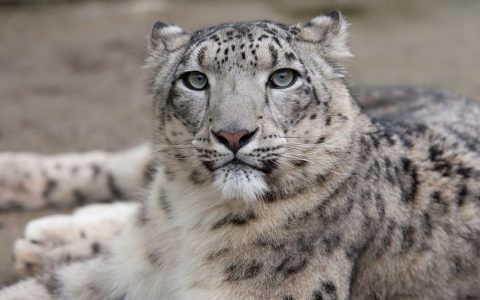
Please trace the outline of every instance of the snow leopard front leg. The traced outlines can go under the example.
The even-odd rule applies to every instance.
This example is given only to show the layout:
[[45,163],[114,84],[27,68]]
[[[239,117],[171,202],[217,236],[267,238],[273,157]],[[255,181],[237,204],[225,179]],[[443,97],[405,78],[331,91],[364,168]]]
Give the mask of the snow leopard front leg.
[[52,270],[60,266],[74,262],[87,260],[105,253],[109,247],[111,242],[126,226],[138,207],[138,202],[118,202],[109,204],[92,204],[79,208],[70,215],[52,215],[30,221],[25,228],[24,236],[15,241],[13,255],[14,269],[18,276],[29,276]]
[[[145,224],[143,217],[144,211],[137,206],[126,220],[122,233],[106,246],[105,250],[97,254],[94,258],[61,266],[32,278],[27,279],[9,287],[0,290],[0,300],[36,300],[40,299],[45,300],[73,299],[80,300],[114,300],[121,299],[126,300],[145,299],[172,299],[166,293],[167,275],[166,268],[171,269],[176,261],[163,259],[164,254],[175,250],[168,246],[174,245],[169,241],[179,235],[168,230],[157,230],[156,237],[163,242],[161,249],[152,249],[151,241],[147,240],[145,235],[141,233],[141,229]],[[166,227],[162,218],[157,216],[155,223],[162,228]]]
[[100,202],[132,198],[148,180],[152,172],[152,157],[149,145],[143,145],[130,150],[112,153],[100,151],[54,155],[42,155],[34,153],[16,153],[10,152],[0,153],[0,211],[19,209],[33,210],[45,207],[67,207],[84,204],[90,202]]

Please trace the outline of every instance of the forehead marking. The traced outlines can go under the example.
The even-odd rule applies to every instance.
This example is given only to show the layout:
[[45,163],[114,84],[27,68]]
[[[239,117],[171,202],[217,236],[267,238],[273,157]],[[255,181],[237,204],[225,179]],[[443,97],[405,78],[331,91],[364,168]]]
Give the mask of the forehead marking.
[[[268,50],[262,55],[271,68],[278,64],[280,56],[280,51],[283,52],[282,57],[287,62],[298,59],[294,53],[290,50],[285,49],[285,45],[288,44],[287,38],[297,33],[288,26],[281,26],[277,24],[269,22],[258,22],[254,23],[222,24],[195,33],[192,37],[184,58],[183,63],[187,64],[190,59],[190,55],[194,54],[199,66],[206,67],[207,62],[206,58],[211,57],[214,69],[218,72],[232,70],[235,66],[243,70],[247,67],[256,68],[259,63],[259,52],[257,51],[264,40],[268,40],[264,47]],[[210,45],[204,45],[200,50],[196,51],[204,42],[210,42]],[[210,52],[214,52],[212,56],[206,54]],[[237,51],[236,57],[231,56]],[[249,50],[247,54],[246,48]]]
[[278,52],[272,44],[270,44],[269,47],[270,52],[272,59],[272,64],[271,62],[272,67],[276,65],[278,62]]
[[203,63],[205,58],[205,54],[207,47],[205,46],[201,48],[198,53],[197,60],[199,65],[203,66]]

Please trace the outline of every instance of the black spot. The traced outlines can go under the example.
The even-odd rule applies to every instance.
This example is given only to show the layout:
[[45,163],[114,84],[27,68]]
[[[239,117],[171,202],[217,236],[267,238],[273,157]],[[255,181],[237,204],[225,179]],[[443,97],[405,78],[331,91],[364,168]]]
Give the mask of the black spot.
[[146,165],[144,170],[143,171],[143,183],[146,185],[151,182],[153,181],[154,175],[157,173],[156,164],[152,161],[147,164]]
[[92,174],[92,178],[96,179],[101,172],[101,169],[99,165],[97,164],[91,164]]
[[101,250],[101,247],[99,243],[97,242],[95,242],[91,244],[91,250],[93,255],[94,255],[98,254]]
[[280,42],[278,38],[277,37],[273,37],[274,42],[276,43],[279,48],[283,49],[283,47]]
[[444,152],[439,145],[432,145],[429,149],[429,158],[433,163],[433,170],[440,173],[443,176],[448,176],[452,168],[451,164],[444,158],[443,157]]
[[164,170],[165,177],[170,181],[172,181],[176,178],[176,174],[173,169],[169,168],[170,167],[165,167]]
[[235,263],[226,268],[225,272],[227,276],[226,281],[235,281],[244,280],[256,277],[260,272],[262,267],[261,263],[255,260],[251,260],[253,261],[245,262]]
[[87,202],[87,198],[80,190],[76,189],[75,188],[72,192],[76,203],[78,205],[82,205],[86,203]]
[[166,193],[163,189],[162,191],[161,189],[159,197],[160,206],[164,212],[168,215],[170,215],[172,211],[172,209],[168,200],[168,198]]
[[463,184],[458,187],[458,188],[456,196],[456,201],[457,205],[461,207],[465,202],[465,197],[467,196],[468,192],[467,186],[464,184]]
[[292,164],[297,167],[301,167],[307,164],[307,160],[294,160],[293,159]]
[[286,60],[290,61],[295,59],[295,54],[291,52],[286,52],[285,55]]
[[325,138],[326,137],[322,136],[318,138],[316,142],[316,144],[320,144],[324,142],[325,140]]
[[443,150],[442,150],[436,145],[432,145],[428,150],[429,155],[428,158],[433,161],[437,160],[440,156],[441,155],[443,154]]
[[337,289],[334,283],[330,281],[327,281],[323,283],[323,288],[327,294],[331,295],[335,295],[336,296]]
[[386,223],[388,224],[386,228],[385,229],[385,233],[381,239],[380,242],[379,246],[375,254],[375,256],[377,259],[381,257],[387,251],[390,246],[392,242],[393,233],[395,229],[395,223],[391,220],[390,220]]
[[17,211],[24,210],[25,208],[25,206],[19,203],[18,203],[14,200],[8,200],[0,206],[0,212],[4,212],[6,211],[10,212],[14,210]]
[[331,125],[331,116],[327,116],[326,120],[325,121],[325,125],[327,126]]
[[306,267],[307,263],[307,258],[300,255],[299,256],[295,255],[296,256],[288,256],[276,267],[275,271],[276,273],[280,273],[285,277],[286,277],[290,276],[299,272]]
[[462,166],[457,169],[457,173],[465,179],[470,178],[472,173],[473,173],[473,169],[469,167],[464,167]]
[[202,163],[208,170],[213,172],[215,170],[214,163],[211,161],[202,161]]
[[210,260],[214,260],[223,256],[227,253],[231,251],[231,249],[229,248],[222,248],[220,249],[215,251],[208,255],[207,259]]
[[310,118],[312,120],[313,120],[317,118],[317,113],[316,115],[315,113],[311,115]]
[[198,64],[201,65],[202,65],[204,61],[205,57],[206,47],[202,48],[198,53],[198,58],[197,56]]
[[61,282],[57,274],[55,273],[51,273],[53,274],[43,275],[45,276],[38,279],[40,284],[41,284],[45,287],[49,294],[56,298],[57,297],[58,297],[62,286]]
[[49,178],[51,179],[47,179],[45,186],[42,193],[42,197],[45,199],[49,198],[50,196],[55,190],[58,186],[58,182],[56,180]]
[[198,185],[202,184],[206,182],[206,180],[203,176],[198,170],[194,169],[191,173],[189,178],[194,184]]
[[293,296],[289,295],[284,295],[286,296],[283,296],[282,300],[296,300]]
[[256,220],[256,216],[253,211],[249,211],[243,214],[230,213],[215,223],[212,227],[212,229],[219,229],[226,225],[241,226],[248,224],[251,221]]
[[430,236],[432,231],[431,218],[428,212],[424,212],[421,217],[421,220],[422,230],[425,236]]
[[147,260],[152,266],[157,267],[161,266],[161,259],[160,255],[154,252],[149,252],[146,256]]
[[269,48],[272,59],[271,67],[272,65],[272,67],[276,65],[278,62],[278,52],[273,45],[270,45]]
[[396,176],[394,171],[395,169],[392,165],[391,160],[387,157],[384,158],[385,166],[386,177],[390,184],[395,185],[396,181],[396,179],[398,176],[398,175]]
[[[476,275],[478,273],[476,263],[475,261],[468,257],[456,256],[454,256],[453,259],[452,273],[455,277],[461,274],[474,274]],[[474,298],[477,299],[479,298]]]
[[312,96],[316,104],[319,105],[321,103],[316,90],[315,88],[312,88]]
[[341,237],[339,234],[335,233],[333,233],[323,238],[324,249],[327,254],[329,254],[331,253],[340,246],[341,241]]
[[35,265],[34,263],[30,262],[26,261],[28,262],[24,262],[24,267],[30,272],[32,272]]
[[384,220],[383,219],[385,215],[385,208],[383,196],[378,193],[375,196],[375,201],[377,210],[379,217],[380,220]]
[[410,202],[415,200],[418,187],[417,169],[410,159],[404,157],[401,160],[402,165],[402,169],[404,173],[404,176],[399,176],[398,178],[400,182],[400,186],[402,201],[406,202]]
[[264,39],[268,38],[268,35],[264,34],[263,34],[257,38],[258,41],[262,41],[262,39]]
[[361,252],[362,248],[360,245],[352,244],[346,248],[345,252],[346,256],[348,259],[353,261],[354,260],[358,257]]
[[178,160],[185,160],[187,157],[185,155],[178,153],[173,156]]
[[406,225],[401,227],[401,241],[402,251],[406,251],[412,247],[414,243],[414,237],[415,229],[413,226],[409,225]]
[[449,206],[447,202],[442,199],[442,196],[440,192],[438,191],[434,191],[431,196],[433,202],[443,215],[447,213],[448,211]]
[[108,173],[107,176],[107,185],[111,195],[116,199],[119,199],[123,197],[123,193],[116,183],[114,176],[110,173]]
[[261,169],[266,175],[271,174],[277,167],[276,159],[269,159],[271,160],[263,161],[263,165]]
[[312,299],[313,300],[324,300],[323,296],[322,291],[318,290],[316,290],[313,292]]
[[[343,200],[344,201],[343,205],[336,204],[333,208],[328,201],[318,206],[316,210],[318,218],[322,220],[330,223],[338,221],[340,217],[349,215],[353,207],[353,202],[354,202],[352,197],[344,197]],[[333,193],[339,193],[340,189],[343,185],[341,185],[338,190]],[[331,199],[335,199],[332,196]]]

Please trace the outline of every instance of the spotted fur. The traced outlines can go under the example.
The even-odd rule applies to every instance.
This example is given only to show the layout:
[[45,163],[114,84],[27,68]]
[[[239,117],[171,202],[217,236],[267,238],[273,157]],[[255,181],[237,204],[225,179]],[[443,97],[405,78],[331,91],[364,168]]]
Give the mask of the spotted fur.
[[[106,253],[84,263],[71,264],[43,277],[26,281],[0,292],[1,299],[77,299],[473,299],[479,298],[480,213],[480,139],[480,105],[449,94],[411,88],[368,88],[353,92],[346,84],[341,59],[350,56],[346,43],[346,24],[336,12],[299,25],[289,26],[266,21],[217,25],[191,34],[176,26],[157,22],[148,40],[149,54],[147,61],[155,103],[155,134],[152,144],[158,159],[157,172],[136,218],[112,244]],[[267,84],[269,75],[280,68],[293,68],[300,74],[297,81],[287,89],[270,89]],[[221,130],[236,132],[243,130],[253,133],[246,144],[234,154],[214,134]],[[207,75],[210,87],[203,91],[192,91],[182,81],[182,73],[199,70]]]
[[43,155],[35,153],[0,153],[0,212],[15,210],[34,210],[49,207],[68,207],[82,205],[92,202],[110,202],[125,199],[134,199],[136,194],[150,181],[155,169],[150,147],[146,144],[130,150],[113,153],[97,151],[56,155]]

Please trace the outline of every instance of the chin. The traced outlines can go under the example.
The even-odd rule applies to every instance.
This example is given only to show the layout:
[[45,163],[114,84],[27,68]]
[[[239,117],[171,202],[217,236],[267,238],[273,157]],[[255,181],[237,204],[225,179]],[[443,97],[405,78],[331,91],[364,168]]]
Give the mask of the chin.
[[242,200],[246,202],[253,202],[261,198],[269,190],[264,178],[265,174],[260,171],[242,164],[230,164],[215,171],[213,185],[221,194],[224,199],[229,200]]

